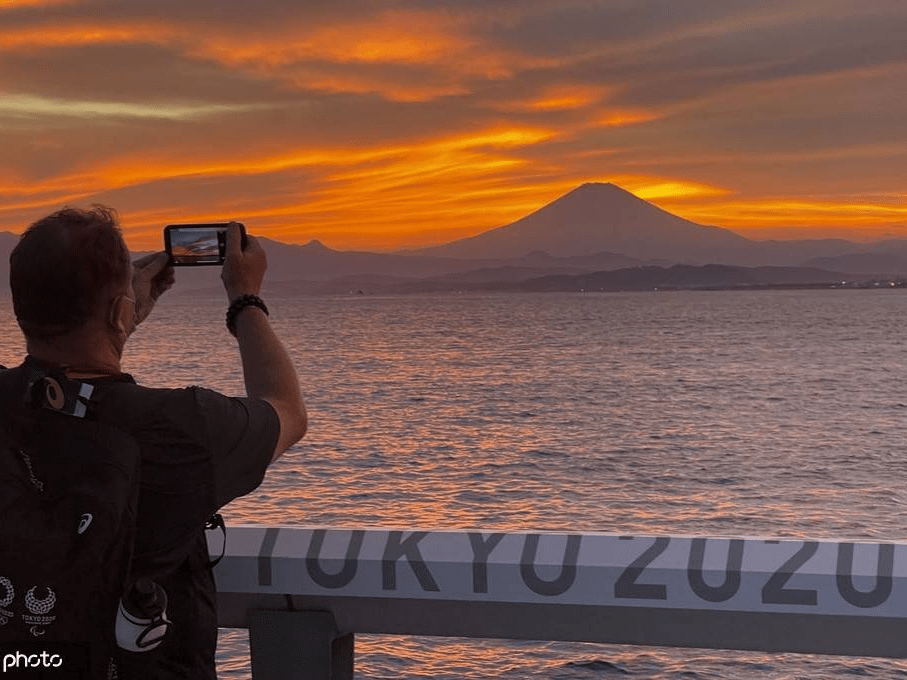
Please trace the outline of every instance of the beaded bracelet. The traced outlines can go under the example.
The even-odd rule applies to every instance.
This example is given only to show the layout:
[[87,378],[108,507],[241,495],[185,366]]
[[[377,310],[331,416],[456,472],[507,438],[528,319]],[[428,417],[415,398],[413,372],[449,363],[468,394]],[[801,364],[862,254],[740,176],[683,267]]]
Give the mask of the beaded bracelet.
[[236,298],[230,305],[226,314],[226,325],[231,334],[236,336],[236,318],[240,311],[248,307],[253,306],[259,308],[268,316],[269,312],[267,307],[262,299],[256,295],[248,294]]

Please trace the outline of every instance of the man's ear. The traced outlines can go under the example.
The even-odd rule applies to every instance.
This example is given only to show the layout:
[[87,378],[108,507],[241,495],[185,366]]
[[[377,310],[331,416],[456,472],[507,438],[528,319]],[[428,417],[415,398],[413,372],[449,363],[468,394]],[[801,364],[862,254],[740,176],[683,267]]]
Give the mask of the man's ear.
[[111,303],[108,319],[108,323],[111,328],[120,333],[128,335],[129,331],[126,322],[126,313],[133,313],[128,301],[123,295],[115,297]]

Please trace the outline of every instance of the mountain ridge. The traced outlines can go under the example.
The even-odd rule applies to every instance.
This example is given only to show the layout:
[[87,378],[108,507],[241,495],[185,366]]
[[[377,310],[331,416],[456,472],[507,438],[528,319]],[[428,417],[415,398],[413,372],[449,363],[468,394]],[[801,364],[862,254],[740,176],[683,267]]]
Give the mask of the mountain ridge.
[[[723,228],[699,225],[672,214],[612,184],[586,183],[514,222],[444,246],[387,253],[332,249],[316,238],[301,246],[259,237],[270,263],[265,281],[289,290],[294,286],[301,290],[383,288],[403,279],[436,287],[506,286],[542,276],[578,276],[642,266],[707,265],[818,268],[835,276],[888,277],[907,276],[907,240],[887,240],[864,245],[841,239],[753,241]],[[219,287],[219,270],[214,267],[178,267],[176,289],[187,291]],[[19,236],[0,231],[0,292],[8,292],[8,257]],[[575,242],[570,250],[556,249],[566,241]]]

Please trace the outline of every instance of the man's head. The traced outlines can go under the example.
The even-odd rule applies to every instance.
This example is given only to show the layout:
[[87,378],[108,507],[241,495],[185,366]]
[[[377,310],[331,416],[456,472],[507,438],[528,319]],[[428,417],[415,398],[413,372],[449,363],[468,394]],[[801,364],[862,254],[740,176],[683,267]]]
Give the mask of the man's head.
[[[123,308],[123,297],[128,298],[132,273],[129,253],[117,223],[117,215],[112,209],[95,205],[92,211],[66,208],[36,222],[25,231],[10,257],[10,282],[15,312],[22,331],[30,341],[47,342],[79,330],[90,320],[103,318],[116,327]],[[133,330],[123,329],[127,334]]]

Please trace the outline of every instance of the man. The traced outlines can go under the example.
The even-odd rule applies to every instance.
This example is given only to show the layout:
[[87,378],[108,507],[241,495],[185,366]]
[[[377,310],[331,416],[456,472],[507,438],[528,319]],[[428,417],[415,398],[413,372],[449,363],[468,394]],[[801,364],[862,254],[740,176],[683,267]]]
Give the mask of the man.
[[98,419],[115,425],[133,437],[141,451],[140,485],[132,571],[151,576],[167,593],[171,628],[162,644],[152,651],[127,655],[120,663],[119,678],[215,678],[214,655],[217,635],[214,586],[203,528],[207,519],[223,505],[259,486],[268,465],[305,435],[306,414],[292,360],[268,323],[267,308],[258,296],[266,268],[265,253],[252,235],[243,249],[238,223],[228,227],[226,257],[221,276],[230,303],[227,325],[237,338],[248,397],[234,399],[203,388],[155,389],[141,387],[121,371],[121,359],[130,334],[148,317],[158,297],[174,283],[173,271],[163,251],[131,263],[113,210],[98,206],[91,210],[65,209],[36,222],[24,233],[10,258],[10,280],[16,316],[27,342],[27,365],[62,367],[68,377],[93,384],[92,407]]

